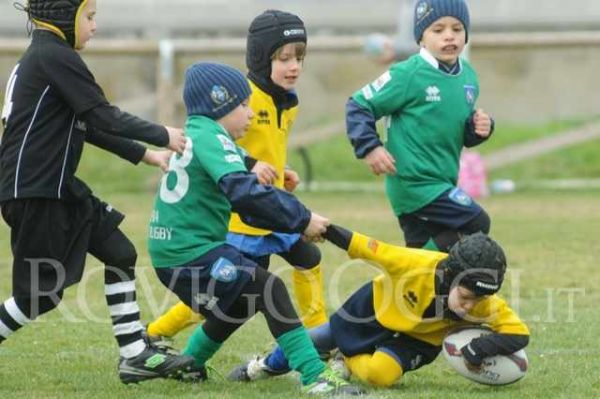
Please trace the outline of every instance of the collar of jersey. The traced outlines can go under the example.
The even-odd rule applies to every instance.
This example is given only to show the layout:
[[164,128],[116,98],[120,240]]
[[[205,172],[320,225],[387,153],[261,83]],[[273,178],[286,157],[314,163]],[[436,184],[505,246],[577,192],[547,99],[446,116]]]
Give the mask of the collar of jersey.
[[438,60],[426,49],[421,47],[419,55],[429,64],[442,73],[449,76],[457,76],[461,74],[463,69],[462,60],[461,62],[460,57],[457,62],[460,64],[460,72],[457,74],[450,74],[440,69],[440,64]]

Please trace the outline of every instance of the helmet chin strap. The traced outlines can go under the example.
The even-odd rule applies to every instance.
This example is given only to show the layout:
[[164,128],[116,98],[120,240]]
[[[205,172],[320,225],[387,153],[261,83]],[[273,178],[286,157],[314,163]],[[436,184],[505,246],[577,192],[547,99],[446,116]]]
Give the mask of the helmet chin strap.
[[66,41],[67,39],[65,34],[57,27],[49,23],[44,22],[36,19],[31,19],[31,20],[37,27],[51,31],[59,36],[64,40]]

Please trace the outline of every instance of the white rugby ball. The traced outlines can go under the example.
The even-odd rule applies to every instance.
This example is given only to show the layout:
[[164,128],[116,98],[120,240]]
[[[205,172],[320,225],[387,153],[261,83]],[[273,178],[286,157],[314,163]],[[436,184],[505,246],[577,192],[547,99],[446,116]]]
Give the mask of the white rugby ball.
[[489,329],[475,326],[453,330],[444,339],[442,349],[444,356],[450,365],[461,375],[471,380],[482,384],[491,385],[503,385],[513,383],[524,377],[528,368],[528,360],[525,351],[522,349],[508,356],[500,355],[485,358],[480,372],[474,372],[469,370],[466,366],[461,351],[462,348],[468,344],[474,339],[492,333]]

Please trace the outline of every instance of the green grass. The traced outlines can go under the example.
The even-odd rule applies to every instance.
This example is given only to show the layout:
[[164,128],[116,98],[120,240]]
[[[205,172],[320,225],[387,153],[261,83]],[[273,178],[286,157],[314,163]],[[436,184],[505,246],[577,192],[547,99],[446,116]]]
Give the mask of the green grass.
[[544,124],[528,125],[503,124],[500,122],[491,139],[476,148],[483,154],[487,154],[508,146],[522,143],[526,141],[534,140],[549,137],[562,132],[580,127],[590,122],[598,120],[597,116],[584,119],[576,119],[556,121],[549,122]]
[[[407,375],[397,387],[387,390],[370,390],[373,398],[417,397],[422,398],[600,398],[600,384],[597,371],[600,367],[600,353],[597,334],[600,329],[600,314],[597,309],[600,301],[600,275],[597,263],[600,253],[597,237],[600,220],[600,193],[596,192],[572,193],[519,193],[485,199],[483,205],[493,218],[492,234],[506,247],[511,271],[501,293],[515,305],[532,330],[531,344],[527,349],[531,366],[527,378],[511,386],[494,388],[474,384],[453,373],[441,357],[433,364]],[[102,267],[90,258],[84,283],[68,290],[61,312],[55,311],[17,333],[0,346],[0,398],[112,398],[269,398],[294,397],[298,395],[296,377],[289,376],[247,385],[228,383],[217,378],[204,385],[190,386],[171,381],[151,381],[132,387],[121,386],[116,374],[117,349],[113,339],[102,292]],[[357,194],[303,194],[302,199],[311,207],[338,223],[390,242],[402,244],[401,234],[382,193]],[[139,249],[138,290],[143,316],[147,321],[159,314],[175,300],[158,282],[148,264],[145,242],[145,231],[152,201],[152,193],[112,193],[105,198],[128,215],[123,227]],[[373,269],[365,264],[348,263],[345,253],[325,243],[322,247],[327,280],[328,304],[332,310],[350,293],[374,275]],[[263,318],[259,316],[234,335],[211,362],[222,374],[252,355],[266,350],[272,344]],[[2,224],[0,231],[0,300],[10,294],[10,260],[8,231]],[[281,259],[275,257],[272,268],[287,278],[290,270]],[[177,336],[176,347],[182,347],[189,330]],[[569,311],[569,296],[565,290],[574,290],[572,313]]]
[[[596,265],[600,252],[596,238],[600,215],[600,192],[589,191],[576,193],[526,192],[485,199],[482,203],[493,218],[493,236],[504,245],[509,256],[511,272],[502,293],[516,305],[533,332],[528,350],[532,368],[526,379],[512,386],[495,389],[473,384],[454,374],[442,359],[414,373],[409,373],[394,390],[371,390],[372,397],[387,398],[402,396],[428,398],[600,397],[600,383],[597,378],[600,356],[596,335],[600,328],[600,315],[598,311],[600,278]],[[55,311],[17,334],[0,346],[0,398],[160,398],[169,396],[196,398],[279,398],[285,395],[296,395],[297,380],[290,376],[250,385],[230,384],[218,379],[201,386],[189,386],[170,381],[152,381],[133,387],[121,386],[116,375],[117,354],[103,297],[102,266],[90,258],[84,283],[68,290],[61,311]],[[161,174],[149,167],[130,167],[123,161],[93,149],[86,149],[79,175],[90,181],[95,192],[127,214],[123,227],[138,248],[138,293],[144,318],[150,321],[176,300],[157,281],[147,259],[145,233],[156,182]],[[305,194],[301,196],[310,207],[339,223],[381,239],[402,244],[401,234],[382,193],[342,194]],[[596,141],[554,153],[494,172],[491,177],[531,180],[539,178],[600,177],[600,167],[597,160],[600,142]],[[362,162],[356,160],[344,135],[308,148],[318,181],[376,181]],[[332,311],[354,290],[375,274],[369,266],[353,264],[347,269],[340,267],[348,264],[346,255],[329,245],[323,245],[324,265],[328,279],[329,306]],[[268,349],[271,343],[263,318],[259,316],[231,338],[212,362],[222,373],[254,354]],[[572,121],[529,127],[499,127],[493,140],[480,147],[484,152],[577,126],[582,122]],[[8,229],[0,224],[0,301],[10,294],[10,257]],[[276,257],[272,268],[287,278],[291,269]],[[300,158],[294,152],[289,163],[303,173]],[[188,331],[177,337],[176,347],[184,346]],[[568,290],[573,290],[573,309],[570,313]]]
[[[600,167],[595,156],[600,146],[600,140],[580,145],[536,159],[501,169],[493,174],[494,178],[500,177],[516,179],[563,178],[600,177]],[[355,159],[352,148],[345,136],[341,134],[328,140],[307,147],[314,171],[314,179],[318,181],[373,181],[377,179],[369,171],[364,162]],[[510,125],[499,125],[492,138],[487,142],[473,149],[484,155],[508,146],[554,135],[561,132],[579,127],[595,118],[585,120],[571,120],[551,122],[543,125],[526,125],[522,126]],[[297,152],[291,152],[289,161],[290,165],[306,175],[303,162]]]
[[569,178],[596,179],[600,178],[600,162],[598,162],[598,154],[600,154],[600,140],[593,140],[593,141],[567,148],[496,170],[491,173],[491,178],[509,178],[519,181],[533,181],[539,179],[560,179]]

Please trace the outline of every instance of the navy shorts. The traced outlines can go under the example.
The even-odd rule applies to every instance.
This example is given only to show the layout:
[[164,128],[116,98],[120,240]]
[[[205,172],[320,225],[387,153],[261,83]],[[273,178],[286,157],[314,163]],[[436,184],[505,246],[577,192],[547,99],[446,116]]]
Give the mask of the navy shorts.
[[222,319],[233,303],[240,295],[246,284],[254,276],[254,271],[257,266],[255,262],[245,257],[234,247],[228,244],[224,244],[211,250],[193,261],[181,266],[169,268],[155,268],[159,280],[182,301],[196,312],[200,313],[208,319],[213,318]]
[[411,213],[404,214],[399,217],[400,226],[403,231],[407,246],[412,247],[421,247],[432,237],[436,236],[441,232],[449,229],[459,231],[461,227],[465,225],[477,217],[483,210],[480,205],[461,189],[456,187],[446,191],[429,204]]
[[400,332],[389,330],[376,320],[373,304],[373,285],[370,281],[354,293],[330,318],[330,327],[336,345],[346,357],[362,354],[372,354],[377,351],[385,352],[394,358],[401,366],[404,372],[412,371],[432,362],[438,355],[441,350],[441,346],[436,346],[409,336]]

